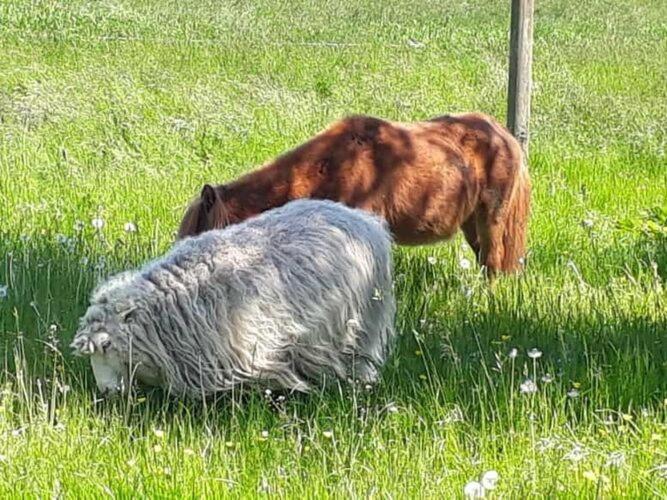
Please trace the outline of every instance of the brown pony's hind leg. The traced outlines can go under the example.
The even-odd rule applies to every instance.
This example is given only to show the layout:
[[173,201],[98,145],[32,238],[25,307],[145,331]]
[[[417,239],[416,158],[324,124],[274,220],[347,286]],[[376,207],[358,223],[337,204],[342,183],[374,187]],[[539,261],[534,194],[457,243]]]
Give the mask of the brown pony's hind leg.
[[504,247],[503,236],[505,229],[505,215],[501,209],[490,210],[485,206],[481,206],[476,219],[476,228],[480,246],[480,263],[485,269],[488,278],[492,281],[503,268]]

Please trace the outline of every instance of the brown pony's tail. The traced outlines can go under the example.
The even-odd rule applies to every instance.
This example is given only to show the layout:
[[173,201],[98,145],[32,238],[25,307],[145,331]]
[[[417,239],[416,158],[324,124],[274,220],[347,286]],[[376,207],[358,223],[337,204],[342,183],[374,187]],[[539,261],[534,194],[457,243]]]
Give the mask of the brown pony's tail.
[[525,261],[526,253],[527,226],[530,210],[531,186],[530,178],[523,153],[520,157],[520,166],[515,171],[516,173],[507,207],[505,227],[503,234],[503,241],[504,253],[502,263],[502,269],[506,272],[513,272],[521,269]]

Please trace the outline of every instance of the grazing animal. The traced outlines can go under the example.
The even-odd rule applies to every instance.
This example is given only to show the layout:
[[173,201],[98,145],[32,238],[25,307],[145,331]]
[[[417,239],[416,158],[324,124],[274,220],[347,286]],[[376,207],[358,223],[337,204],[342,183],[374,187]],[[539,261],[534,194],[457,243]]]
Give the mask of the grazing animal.
[[498,271],[511,272],[520,268],[525,252],[526,226],[529,212],[531,184],[520,146],[508,130],[484,114],[461,114],[412,123],[397,123],[366,116],[352,116],[335,123],[303,144],[262,167],[230,183],[215,186],[205,185],[200,194],[188,207],[177,234],[181,238],[236,223],[297,198],[331,199],[378,214],[387,220],[396,242],[405,245],[426,244],[449,238],[460,228],[474,251],[478,261],[492,275]]
[[99,390],[103,393],[122,392],[133,378],[148,385],[165,387],[173,393],[201,398],[243,384],[259,383],[272,388],[305,391],[325,379],[349,377],[367,382],[374,382],[393,345],[395,305],[392,283],[391,237],[385,221],[371,214],[330,201],[298,200],[226,229],[210,231],[196,237],[183,239],[165,256],[138,270],[118,274],[96,289],[71,346],[78,355],[89,355]]

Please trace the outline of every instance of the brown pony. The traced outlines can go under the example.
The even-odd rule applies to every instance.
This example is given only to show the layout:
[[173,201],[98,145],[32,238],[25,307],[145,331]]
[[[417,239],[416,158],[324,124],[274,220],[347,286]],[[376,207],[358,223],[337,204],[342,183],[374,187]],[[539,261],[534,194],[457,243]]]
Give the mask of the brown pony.
[[207,184],[186,211],[178,233],[181,238],[242,221],[264,211],[303,197],[334,200],[381,215],[387,220],[397,243],[407,245],[426,244],[449,238],[461,227],[479,262],[492,275],[499,271],[512,272],[521,266],[525,252],[526,227],[529,209],[531,184],[520,146],[507,129],[487,115],[472,113],[438,117],[427,121],[411,123],[397,123],[366,116],[352,116],[335,123],[303,144],[279,157],[272,162],[232,182],[213,187]]

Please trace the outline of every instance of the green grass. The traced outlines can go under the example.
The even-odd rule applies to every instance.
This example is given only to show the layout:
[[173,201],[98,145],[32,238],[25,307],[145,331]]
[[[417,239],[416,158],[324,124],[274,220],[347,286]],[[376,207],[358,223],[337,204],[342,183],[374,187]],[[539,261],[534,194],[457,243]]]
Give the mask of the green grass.
[[[166,400],[157,392],[123,405],[96,401],[90,366],[70,357],[67,347],[97,279],[166,252],[185,204],[205,181],[226,181],[292,147],[346,113],[367,113],[398,120],[415,120],[449,112],[480,110],[504,119],[509,15],[507,2],[350,1],[313,2],[113,1],[0,1],[0,286],[8,285],[0,305],[0,497],[252,496],[266,493],[289,497],[461,497],[465,484],[491,468],[501,474],[496,497],[667,497],[667,222],[641,222],[645,210],[667,205],[667,64],[667,4],[663,1],[536,1],[533,120],[530,165],[535,191],[528,267],[523,277],[502,280],[491,294],[474,270],[461,269],[459,260],[472,257],[459,238],[446,245],[396,250],[399,343],[378,388],[350,387],[308,396],[291,396],[276,408],[260,393],[201,404]],[[537,383],[537,393],[522,394],[519,387],[528,377]],[[106,221],[100,232],[90,226],[95,216]],[[544,354],[534,361],[526,355],[531,347]],[[125,222],[136,223],[137,233],[124,233]]]

